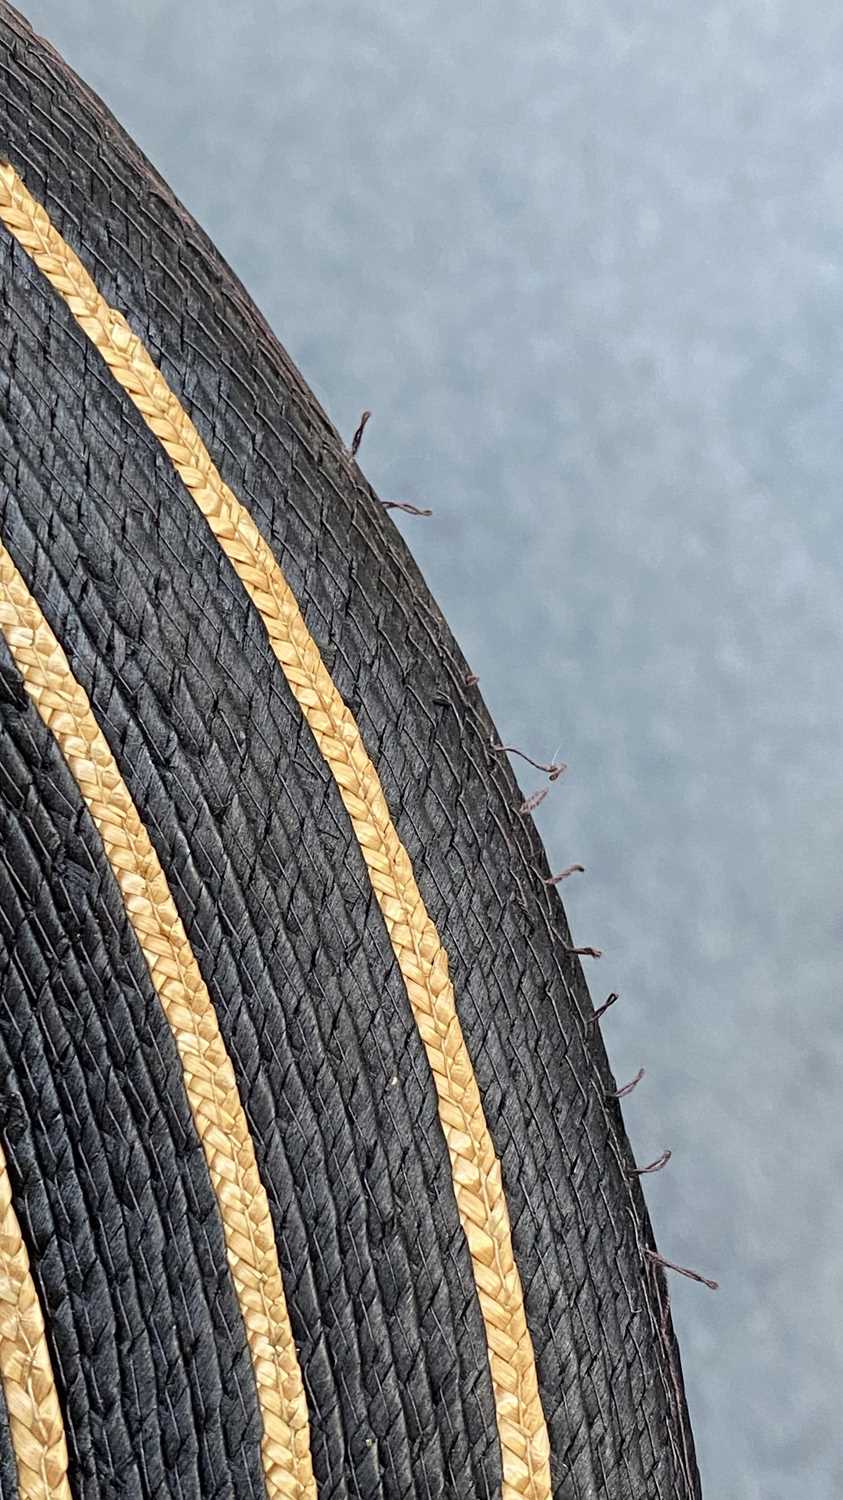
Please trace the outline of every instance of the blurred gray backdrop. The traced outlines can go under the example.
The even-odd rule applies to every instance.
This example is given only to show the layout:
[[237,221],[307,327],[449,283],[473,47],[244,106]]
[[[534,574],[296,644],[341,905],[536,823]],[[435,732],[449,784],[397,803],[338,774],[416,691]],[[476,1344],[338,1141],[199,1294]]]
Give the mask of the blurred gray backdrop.
[[570,764],[538,815],[553,863],[588,866],[564,891],[577,939],[605,949],[590,971],[595,997],[623,991],[603,1027],[619,1080],[648,1069],[625,1114],[639,1160],[675,1153],[647,1190],[662,1252],[722,1281],[717,1295],[674,1277],[673,1294],[707,1500],[831,1500],[843,1492],[840,1393],[843,1382],[843,1173],[840,859],[843,830],[843,512],[843,12],[818,0],[738,0],[701,6],[688,0],[463,0],[204,0],[21,0],[30,17],[112,107],[233,264],[348,439],[364,406],[374,413],[359,457],[382,496],[433,507],[432,520],[398,520],[474,667],[506,740]]

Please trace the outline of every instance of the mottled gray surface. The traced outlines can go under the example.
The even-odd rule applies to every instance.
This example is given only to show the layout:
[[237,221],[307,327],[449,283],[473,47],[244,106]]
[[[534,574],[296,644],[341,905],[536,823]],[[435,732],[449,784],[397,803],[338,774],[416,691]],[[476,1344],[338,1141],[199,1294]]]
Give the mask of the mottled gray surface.
[[843,833],[843,698],[840,691],[843,434],[843,21],[835,5],[754,0],[699,6],[686,0],[519,0],[519,4],[188,0],[30,0],[29,16],[107,100],[231,261],[347,436],[365,405],[375,411],[360,458],[382,495],[433,505],[436,518],[400,523],[477,671],[503,733],[542,756],[559,751],[571,766],[540,812],[552,860],[589,867],[565,892],[578,939],[606,950],[593,972],[594,992],[624,991],[604,1029],[619,1078],[648,1069],[625,1114],[642,1161],[671,1145],[675,1159],[647,1190],[663,1252],[722,1280],[718,1295],[674,1278],[674,1297],[707,1500],[829,1500],[843,1492],[839,1397],[843,1375],[841,910],[837,854]]

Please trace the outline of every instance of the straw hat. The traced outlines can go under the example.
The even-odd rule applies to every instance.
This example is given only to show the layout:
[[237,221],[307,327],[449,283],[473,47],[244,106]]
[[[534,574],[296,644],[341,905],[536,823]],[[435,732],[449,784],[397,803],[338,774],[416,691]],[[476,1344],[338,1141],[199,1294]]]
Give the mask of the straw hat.
[[588,992],[529,812],[472,676],[383,505],[230,269],[100,103],[11,8],[0,2],[0,817],[0,1496],[40,1497],[350,1497],[688,1498],[699,1493],[666,1289]]

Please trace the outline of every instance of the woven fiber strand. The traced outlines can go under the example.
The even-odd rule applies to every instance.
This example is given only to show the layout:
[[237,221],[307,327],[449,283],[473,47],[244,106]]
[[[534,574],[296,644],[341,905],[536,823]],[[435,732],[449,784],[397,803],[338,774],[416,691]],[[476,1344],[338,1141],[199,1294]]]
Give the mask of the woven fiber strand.
[[267,1491],[272,1500],[315,1500],[306,1404],[279,1271],[272,1225],[234,1075],[219,1032],[215,1014],[156,855],[81,685],[74,679],[64,653],[5,548],[0,543],[0,627],[31,699],[58,743],[93,818],[181,1056],[186,1091],[220,1206],[228,1258],[250,1348],[263,1421],[262,1454]]
[[0,1149],[0,1373],[15,1460],[20,1500],[72,1500],[67,1477],[67,1454],[63,1421],[46,1341],[41,1310],[30,1274],[28,1257],[13,1206],[11,1186],[4,1156]]
[[0,167],[0,217],[60,295],[163,446],[260,613],[275,654],[336,781],[364,857],[428,1057],[438,1097],[440,1119],[451,1159],[455,1197],[470,1252],[485,1326],[502,1455],[504,1500],[547,1500],[550,1494],[549,1444],[498,1161],[486,1123],[481,1098],[459,1022],[444,949],[423,902],[408,857],[393,824],[379,780],[353,718],[336,689],[275,558],[247,512],[223,482],[191,420],[120,313],[107,305],[80,261],[56,230],[11,166]]

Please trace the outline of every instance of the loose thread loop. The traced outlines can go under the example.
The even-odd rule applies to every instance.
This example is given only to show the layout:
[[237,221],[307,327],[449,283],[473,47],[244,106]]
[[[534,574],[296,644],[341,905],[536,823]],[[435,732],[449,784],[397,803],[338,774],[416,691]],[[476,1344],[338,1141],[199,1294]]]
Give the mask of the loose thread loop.
[[592,1028],[599,1024],[599,1023],[609,1008],[619,1000],[620,996],[619,992],[611,992],[604,1003],[594,1011],[593,1015],[589,1019],[589,1024]]
[[672,1262],[667,1259],[658,1252],[647,1247],[644,1251],[645,1257],[653,1263],[676,1272],[715,1291],[719,1289],[719,1283],[700,1274],[695,1271]]
[[646,1166],[639,1168],[627,1168],[627,1175],[640,1177],[641,1176],[657,1172],[663,1169],[671,1159],[672,1153],[668,1148],[658,1158]]
[[555,781],[567,770],[567,764],[559,762],[540,763],[525,752],[517,747],[496,743],[493,738],[491,742],[491,748],[497,753],[513,754],[519,756],[536,769],[547,774],[550,781]]
[[580,864],[572,864],[564,869],[556,875],[544,878],[544,884],[549,887],[554,887],[575,873],[585,873],[585,868]]
[[366,426],[372,415],[371,411],[365,409],[362,414],[357,428],[353,436],[351,446],[351,456],[355,458],[361,445]]
[[430,517],[434,513],[431,509],[418,507],[408,502],[402,502],[387,500],[381,500],[382,507],[386,510],[398,510],[413,516],[424,517]]
[[632,1093],[645,1075],[645,1068],[642,1066],[638,1071],[634,1078],[622,1087],[614,1091],[608,1092],[606,1097],[610,1099],[622,1099]]
[[543,788],[533,793],[526,798],[519,808],[520,815],[526,815],[532,812],[544,801],[548,794],[549,788]]
[[596,959],[602,957],[602,950],[592,946],[581,946],[577,947],[565,945],[565,951],[572,956],[588,956]]

